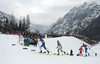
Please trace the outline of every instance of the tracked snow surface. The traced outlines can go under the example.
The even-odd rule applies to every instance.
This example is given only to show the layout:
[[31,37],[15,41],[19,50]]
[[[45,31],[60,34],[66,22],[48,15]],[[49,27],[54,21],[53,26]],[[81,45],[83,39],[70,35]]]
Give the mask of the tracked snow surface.
[[[56,56],[58,55],[44,55],[30,50],[37,50],[35,51],[39,52],[39,46],[41,45],[39,41],[39,45],[36,47],[32,46],[34,45],[26,46],[21,45],[19,44],[23,43],[23,39],[22,37],[20,43],[19,40],[19,36],[15,35],[8,35],[0,34],[0,42],[1,40],[0,45],[0,64],[100,64],[100,44],[94,45],[96,46],[91,46],[88,44],[91,48],[92,49],[87,51],[90,53],[90,56],[86,57],[80,56],[76,56],[77,53],[79,53],[79,50],[78,50],[82,44],[82,43],[86,43],[74,37],[70,36],[71,37],[66,36],[53,38],[44,38],[44,41],[47,43],[45,43],[47,48],[52,52],[55,53],[57,53],[57,48],[56,50],[57,44],[57,40],[59,40],[63,47],[63,50],[67,52],[68,53],[70,53],[71,48],[72,49],[74,54],[74,56],[64,55]],[[98,53],[97,57],[96,55],[95,57],[94,52]],[[22,48],[27,48],[26,50]],[[44,49],[43,51],[45,51]],[[91,51],[92,50],[94,51]]]

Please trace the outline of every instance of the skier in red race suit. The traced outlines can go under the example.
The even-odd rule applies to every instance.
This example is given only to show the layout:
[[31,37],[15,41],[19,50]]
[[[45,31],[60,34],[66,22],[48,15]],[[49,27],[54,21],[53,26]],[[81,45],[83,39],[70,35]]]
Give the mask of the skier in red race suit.
[[79,48],[80,52],[79,51],[80,56],[83,56],[82,51],[83,51],[82,46]]

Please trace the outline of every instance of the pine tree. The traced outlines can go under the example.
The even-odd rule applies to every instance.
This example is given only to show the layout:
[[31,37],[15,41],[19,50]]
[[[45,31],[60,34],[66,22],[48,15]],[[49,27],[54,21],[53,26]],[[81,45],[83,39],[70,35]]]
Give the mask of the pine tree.
[[10,32],[11,26],[10,27],[10,22],[8,22],[8,27],[7,31]]
[[29,15],[27,15],[26,22],[26,28],[28,29],[30,26],[30,20]]
[[2,21],[0,19],[0,33],[2,30]]
[[12,30],[12,25],[11,27],[12,23],[13,22],[10,22],[9,27],[9,31],[11,34]]
[[16,26],[15,31],[18,32],[18,26],[16,22],[15,28]]
[[24,16],[23,21],[22,31],[26,31],[26,26],[25,22],[25,18]]
[[8,30],[8,20],[7,17],[5,21],[4,19],[4,29],[3,27],[4,32],[7,32]]
[[19,27],[19,31],[23,30],[22,29],[22,21],[20,16]]
[[14,32],[15,30],[15,25],[16,23],[14,14],[12,12],[11,19],[10,23],[11,22],[10,24],[11,28],[11,32]]

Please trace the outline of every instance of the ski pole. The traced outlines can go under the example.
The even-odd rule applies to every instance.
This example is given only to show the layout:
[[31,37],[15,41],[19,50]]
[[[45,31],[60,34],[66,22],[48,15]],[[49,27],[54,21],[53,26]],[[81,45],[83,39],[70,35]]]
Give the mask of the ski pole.
[[94,51],[90,49],[91,51],[95,53]]
[[90,49],[91,51],[95,53],[95,56],[97,56],[97,53]]
[[53,55],[55,53],[52,52],[46,47]]
[[39,42],[37,43],[40,48]]

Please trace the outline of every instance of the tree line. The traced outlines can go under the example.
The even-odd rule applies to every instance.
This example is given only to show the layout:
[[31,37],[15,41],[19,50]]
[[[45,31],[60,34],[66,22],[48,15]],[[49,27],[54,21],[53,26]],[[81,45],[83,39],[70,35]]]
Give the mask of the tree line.
[[0,20],[0,32],[5,33],[15,33],[13,32],[18,33],[19,31],[23,31],[22,32],[27,30],[29,28],[30,22],[30,18],[28,14],[25,20],[25,17],[22,18],[20,17],[19,23],[16,22],[15,17],[14,15],[11,15],[11,20],[9,22],[8,18],[5,17],[4,19]]

